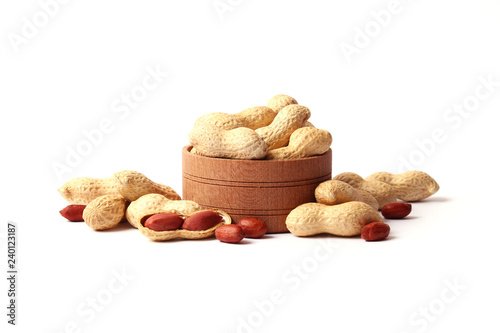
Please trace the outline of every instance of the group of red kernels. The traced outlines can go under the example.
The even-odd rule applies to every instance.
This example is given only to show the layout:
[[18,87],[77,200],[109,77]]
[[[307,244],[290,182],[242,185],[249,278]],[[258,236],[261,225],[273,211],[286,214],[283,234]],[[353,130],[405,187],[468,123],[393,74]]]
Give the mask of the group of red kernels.
[[[169,213],[163,213],[152,215],[144,222],[144,226],[152,230],[159,231],[163,231],[181,229],[195,231],[206,230],[216,225],[222,221],[222,216],[212,211],[203,211],[188,217],[185,221],[180,215]],[[248,217],[242,219],[236,224],[223,224],[216,228],[215,233],[216,238],[222,242],[231,243],[238,243],[244,238],[259,238],[267,233],[268,228],[265,222],[255,218]],[[361,231],[361,238],[367,241],[374,241],[386,239],[390,232],[390,226],[382,222],[373,222],[364,226]],[[387,219],[400,219],[409,215],[412,208],[411,204],[400,202],[386,204],[381,211],[382,215]],[[83,221],[82,215],[85,205],[71,205],[60,211],[61,215],[71,221]]]
[[[171,231],[176,230],[203,231],[214,227],[222,222],[223,218],[221,215],[213,211],[208,210],[196,213],[184,219],[180,215],[172,213],[160,213],[149,216],[143,223],[144,227],[154,231]],[[216,238],[222,242],[231,243],[238,243],[244,238],[259,238],[266,234],[268,230],[266,223],[258,219],[249,217],[241,219],[237,224],[223,224],[217,227],[215,231]],[[69,205],[60,211],[61,215],[70,221],[75,222],[83,221],[83,211],[86,205]]]
[[[373,222],[364,226],[361,231],[361,236],[364,240],[369,241],[374,241],[381,240],[387,238],[390,232],[390,227],[388,224],[381,222]],[[399,202],[394,203],[390,203],[385,205],[381,210],[382,215],[387,219],[401,219],[409,215],[412,208],[411,204],[407,203]]]
[[[223,221],[223,217],[219,214],[213,211],[208,210],[193,214],[184,220],[180,215],[169,213],[162,213],[153,215],[146,219],[143,225],[149,229],[157,231],[168,231],[182,229],[192,231],[202,231],[210,229],[218,225]],[[244,238],[259,238],[266,234],[268,229],[266,223],[258,219],[249,217],[241,220],[236,224],[223,224],[218,226],[215,230],[215,237],[222,242],[231,243],[238,243]]]

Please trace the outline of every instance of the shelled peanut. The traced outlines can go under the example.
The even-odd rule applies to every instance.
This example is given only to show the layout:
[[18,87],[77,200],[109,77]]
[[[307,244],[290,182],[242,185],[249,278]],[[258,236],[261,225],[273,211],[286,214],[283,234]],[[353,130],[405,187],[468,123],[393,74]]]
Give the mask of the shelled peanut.
[[151,193],[152,194],[147,194],[130,203],[126,211],[126,219],[133,227],[137,228],[145,216],[150,216],[166,212],[170,212],[174,213],[181,212],[185,214],[190,214],[202,210],[201,206],[195,202],[187,200],[171,200],[159,194]]
[[256,218],[251,217],[247,217],[240,220],[237,224],[225,225],[220,226],[216,228],[215,233],[216,238],[221,242],[230,243],[239,243],[242,239],[247,238],[260,238],[267,233],[268,228],[265,222]]
[[[218,226],[231,224],[231,219],[228,214],[221,210],[214,209],[212,210],[203,210],[194,212],[189,214],[185,212],[176,210],[168,210],[164,212],[152,215],[145,215],[141,217],[137,226],[140,232],[145,236],[154,241],[164,241],[176,239],[200,239],[207,238],[213,235]],[[145,213],[139,214],[140,216]]]
[[83,221],[83,212],[86,207],[86,205],[78,205],[72,204],[67,206],[63,209],[59,211],[60,214],[68,220],[72,222],[78,222]]

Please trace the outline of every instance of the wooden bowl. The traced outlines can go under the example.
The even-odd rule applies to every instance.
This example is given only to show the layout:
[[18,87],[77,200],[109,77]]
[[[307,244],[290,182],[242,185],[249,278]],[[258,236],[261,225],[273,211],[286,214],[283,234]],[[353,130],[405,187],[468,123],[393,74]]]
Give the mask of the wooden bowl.
[[275,233],[288,232],[285,222],[287,216],[291,210],[304,203],[315,201],[314,192],[317,185],[324,181],[331,179],[332,161],[332,154],[331,149],[323,155],[295,160],[240,160],[206,157],[189,153],[193,146],[185,146],[182,152],[183,184],[183,199],[195,201],[203,207],[221,209],[228,213],[236,224],[243,217],[253,217],[263,220],[268,226],[268,233]]

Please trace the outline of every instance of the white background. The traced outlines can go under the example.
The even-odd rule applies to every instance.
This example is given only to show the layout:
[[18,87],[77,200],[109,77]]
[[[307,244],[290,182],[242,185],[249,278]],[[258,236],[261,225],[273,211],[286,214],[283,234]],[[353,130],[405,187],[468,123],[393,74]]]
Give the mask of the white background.
[[[18,326],[7,325],[7,280],[1,279],[2,326],[10,332],[324,332],[446,332],[497,331],[500,293],[498,267],[498,160],[500,89],[500,2],[492,0],[457,1],[401,0],[382,28],[373,15],[391,7],[391,1],[307,1],[221,0],[231,8],[220,15],[211,1],[72,1],[51,8],[52,16],[43,13],[40,2],[34,1],[3,1],[0,7],[0,50],[1,170],[0,203],[2,268],[6,271],[6,221],[18,224]],[[94,232],[84,224],[66,222],[58,213],[66,204],[56,191],[67,179],[82,176],[105,177],[124,169],[136,170],[181,192],[181,152],[195,118],[209,112],[238,112],[250,106],[264,105],[271,96],[280,93],[291,95],[312,110],[311,122],[333,133],[333,173],[352,171],[365,176],[377,171],[399,172],[403,159],[432,175],[442,186],[437,195],[413,206],[411,218],[389,222],[393,232],[387,242],[369,243],[357,238],[327,237],[298,238],[290,234],[271,235],[235,246],[213,240],[154,243],[126,225],[109,232]],[[170,74],[135,107],[115,113],[123,95],[138,90],[149,68]],[[63,174],[54,170],[56,163],[65,164],[70,150],[86,144],[85,132],[96,130],[103,120],[112,128]],[[469,101],[472,111],[460,115],[448,109]],[[358,51],[347,58],[341,50],[348,43]],[[481,85],[481,77],[497,83],[488,89]],[[26,25],[35,21],[40,27],[30,33]],[[371,28],[367,42],[358,31]],[[126,274],[125,283],[115,279],[116,274]],[[97,298],[96,311],[88,304]]]

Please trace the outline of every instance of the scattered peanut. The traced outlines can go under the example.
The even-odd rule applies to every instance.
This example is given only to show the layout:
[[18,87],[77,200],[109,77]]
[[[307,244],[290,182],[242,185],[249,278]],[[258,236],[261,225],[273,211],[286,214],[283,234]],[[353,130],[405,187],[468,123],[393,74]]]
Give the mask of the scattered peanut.
[[267,145],[269,150],[271,150],[283,147],[287,144],[292,133],[299,128],[303,127],[304,123],[308,120],[311,114],[309,108],[299,105],[293,104],[287,106],[280,110],[270,125],[257,129],[256,133],[263,138]]
[[386,172],[378,172],[366,177],[366,180],[381,181],[390,184],[396,190],[398,198],[405,201],[417,201],[422,200],[436,193],[439,189],[439,185],[431,176],[424,172],[420,171],[409,171],[397,175]]
[[409,215],[412,209],[412,205],[408,203],[397,202],[395,203],[389,203],[382,207],[381,212],[384,217],[388,219],[400,219],[405,217]]
[[90,202],[83,211],[83,219],[88,226],[95,230],[102,230],[109,229],[119,224],[124,217],[127,204],[127,200],[119,195],[106,195],[97,198]]
[[386,183],[378,181],[369,181],[365,180],[360,176],[354,173],[350,172],[344,172],[332,178],[335,180],[339,180],[347,183],[356,189],[360,189],[365,191],[372,195],[377,201],[379,205],[379,208],[383,207],[386,203],[397,202],[397,195],[395,189],[390,185]]
[[239,159],[260,159],[264,158],[267,152],[267,145],[263,138],[258,135],[254,130],[248,128],[242,127],[230,130],[224,130],[212,125],[196,126],[189,134],[189,140],[196,150],[197,154],[209,157],[217,157]]
[[215,229],[215,235],[218,240],[222,242],[229,243],[239,243],[244,237],[244,233],[242,228],[238,225],[233,224],[229,224],[227,225],[221,225]]
[[319,129],[312,127],[304,127],[296,130],[291,134],[288,146],[272,150],[268,152],[266,159],[273,160],[282,160],[304,158],[324,154],[330,148],[332,141],[332,136],[328,131]]
[[329,180],[318,185],[315,190],[315,197],[317,202],[327,205],[338,205],[346,202],[357,201],[364,202],[370,205],[373,209],[378,210],[378,203],[375,198],[365,191],[359,191],[347,183],[337,180]]
[[80,177],[67,180],[58,190],[61,196],[68,202],[72,204],[86,205],[96,198],[105,195],[118,195],[119,193],[116,183],[112,177],[101,179],[86,177]]
[[218,112],[214,113],[210,113],[202,116],[196,120],[194,127],[198,127],[208,125],[216,126],[224,130],[229,130],[241,127],[246,127],[254,130],[261,127],[269,125],[273,120],[276,114],[271,108],[264,106],[260,106],[256,107],[252,107],[235,114],[230,114]]
[[69,205],[60,211],[59,211],[61,215],[70,221],[74,222],[78,222],[83,221],[83,210],[85,209],[86,205]]
[[237,224],[237,225],[241,227],[243,231],[245,237],[250,238],[259,238],[266,234],[268,229],[268,228],[265,222],[256,218],[248,217],[240,220]]
[[142,174],[138,172],[126,170],[114,174],[113,176],[117,184],[117,189],[122,196],[129,201],[135,201],[140,197],[147,194],[154,193],[160,194],[171,200],[180,200],[181,198],[173,189],[166,185],[159,184],[152,181]]
[[328,233],[339,236],[354,236],[360,234],[363,226],[372,222],[382,222],[382,217],[372,207],[365,203],[356,201],[353,201],[333,206],[329,206],[318,203],[307,203],[299,206],[290,212],[286,220],[286,225],[289,231],[297,236],[309,236],[324,233]]
[[364,226],[361,231],[361,238],[362,238],[367,241],[376,241],[381,240],[387,238],[390,232],[390,227],[389,225],[382,222],[373,222]]
[[65,200],[72,204],[81,204],[86,205],[96,198],[105,195],[120,195],[129,201],[133,201],[143,195],[150,193],[158,193],[163,195],[172,200],[179,200],[180,196],[171,188],[165,185],[155,183],[139,172],[127,170],[115,173],[112,177],[101,179],[86,177],[82,177],[74,178],[66,182],[58,191]]
[[170,200],[159,194],[147,194],[132,202],[128,207],[126,211],[126,218],[129,223],[136,228],[148,217],[156,214],[168,212],[183,215],[187,215],[202,210],[202,208],[195,202],[187,200]]

